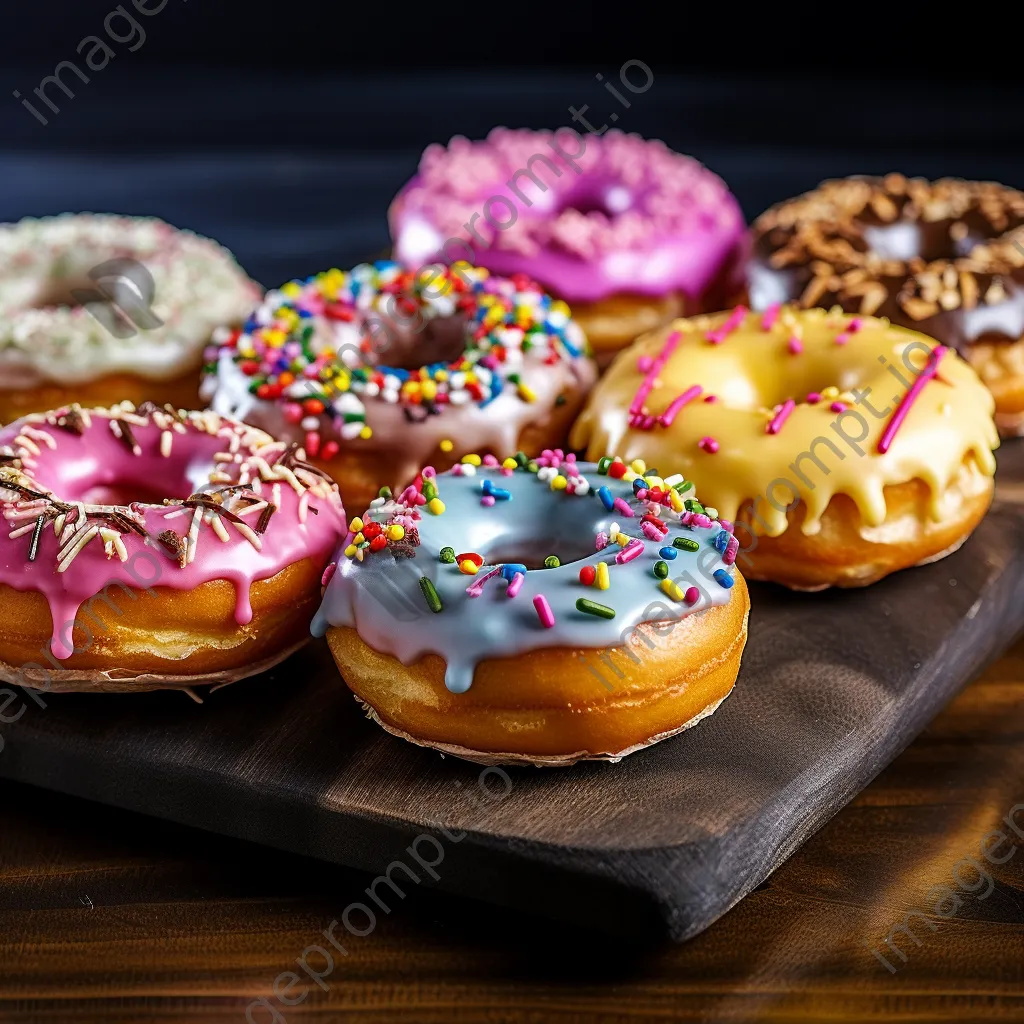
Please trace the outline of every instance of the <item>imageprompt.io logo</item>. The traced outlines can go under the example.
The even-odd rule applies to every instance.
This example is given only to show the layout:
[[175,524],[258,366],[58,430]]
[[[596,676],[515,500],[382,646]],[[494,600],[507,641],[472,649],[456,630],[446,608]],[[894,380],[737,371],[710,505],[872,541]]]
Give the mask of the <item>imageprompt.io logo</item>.
[[94,266],[86,275],[97,286],[93,289],[81,288],[71,289],[71,296],[113,336],[120,339],[132,338],[140,331],[149,331],[164,326],[164,322],[152,311],[155,294],[155,283],[148,269],[139,261],[129,258],[116,258]]

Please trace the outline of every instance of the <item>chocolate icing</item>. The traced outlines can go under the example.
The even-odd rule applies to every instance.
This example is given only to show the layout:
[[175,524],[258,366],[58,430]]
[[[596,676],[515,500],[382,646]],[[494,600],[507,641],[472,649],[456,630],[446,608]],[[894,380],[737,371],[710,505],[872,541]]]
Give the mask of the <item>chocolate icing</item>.
[[1024,336],[1024,193],[998,184],[945,179],[932,182],[892,174],[882,178],[857,177],[823,183],[818,189],[773,207],[759,217],[753,227],[754,249],[749,271],[750,299],[754,309],[765,309],[778,302],[796,301],[803,307],[840,305],[846,312],[886,317],[895,324],[918,330],[962,352],[979,342],[1014,342]]

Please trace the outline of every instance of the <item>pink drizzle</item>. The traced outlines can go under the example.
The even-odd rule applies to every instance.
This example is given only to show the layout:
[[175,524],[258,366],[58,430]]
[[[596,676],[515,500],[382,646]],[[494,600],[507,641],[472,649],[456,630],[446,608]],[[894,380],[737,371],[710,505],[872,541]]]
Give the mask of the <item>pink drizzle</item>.
[[773,435],[778,434],[782,427],[797,406],[793,399],[787,399],[779,408],[771,420],[766,426],[766,433]]
[[735,330],[741,325],[748,312],[747,308],[742,305],[738,305],[732,312],[723,324],[718,328],[712,331],[707,332],[706,337],[707,341],[716,344],[720,344]]
[[766,308],[761,321],[761,329],[765,331],[770,331],[773,327],[778,319],[781,309],[781,303],[775,303],[770,305]]
[[661,415],[657,421],[664,427],[670,427],[679,411],[687,404],[702,394],[703,390],[701,386],[697,385],[693,385],[675,398]]
[[916,379],[893,413],[877,445],[877,451],[881,454],[885,454],[888,450],[899,429],[917,398],[927,383],[935,377],[941,360],[948,350],[945,346],[940,345],[934,349],[928,363]]
[[676,330],[668,336],[658,356],[651,362],[643,380],[629,407],[629,412],[631,419],[641,414],[643,405],[651,391],[660,372],[669,360],[682,339],[682,333]]

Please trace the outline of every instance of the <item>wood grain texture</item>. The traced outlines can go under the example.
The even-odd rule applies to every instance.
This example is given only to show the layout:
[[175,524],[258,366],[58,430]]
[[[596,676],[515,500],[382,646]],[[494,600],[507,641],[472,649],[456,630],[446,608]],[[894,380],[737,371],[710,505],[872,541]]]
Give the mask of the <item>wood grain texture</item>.
[[[891,975],[864,946],[879,948],[890,926],[923,902],[930,885],[951,883],[957,864],[976,853],[983,834],[1024,797],[1024,642],[956,699],[903,755],[750,896],[699,937],[683,945],[629,940],[547,922],[529,910],[508,911],[417,888],[368,937],[348,939],[349,957],[300,1003],[283,1011],[288,1022],[547,1022],[585,1024],[636,1021],[850,1022],[879,1021],[955,1022],[1020,1020],[1024,1013],[1024,842],[1006,865],[991,870],[997,886],[987,900],[966,899],[960,913],[934,933],[920,928],[921,947],[907,943],[908,961]],[[6,785],[0,820],[0,1020],[54,1024],[244,1021],[246,1006],[271,994],[274,981],[369,884],[368,875],[22,786]]]
[[[1005,647],[1024,623],[1024,520],[1018,498],[1024,476],[1024,443],[1003,447],[996,505],[969,542],[948,560],[894,575],[872,588],[807,595],[764,585],[753,587],[749,642],[735,691],[718,712],[697,728],[612,765],[587,763],[559,770],[513,769],[501,774],[395,740],[364,719],[321,644],[315,644],[265,676],[212,693],[202,707],[169,692],[126,696],[46,694],[47,708],[32,707],[16,722],[2,726],[1,776],[378,873],[420,840],[445,866],[422,873],[425,884],[512,907],[536,905],[555,918],[644,935],[663,929],[678,941],[696,935],[752,890],[886,765],[983,664]],[[447,842],[440,828],[462,838]],[[395,606],[396,629],[405,611]]]

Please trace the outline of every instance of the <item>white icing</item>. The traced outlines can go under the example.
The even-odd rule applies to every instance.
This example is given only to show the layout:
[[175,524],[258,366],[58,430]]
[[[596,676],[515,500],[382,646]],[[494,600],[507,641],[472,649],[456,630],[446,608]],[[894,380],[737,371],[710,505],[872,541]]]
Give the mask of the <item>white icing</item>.
[[[260,288],[247,278],[226,248],[188,231],[180,231],[156,219],[95,215],[65,215],[0,225],[0,389],[28,388],[47,381],[85,383],[113,373],[130,373],[151,379],[166,379],[186,372],[200,361],[203,349],[218,325],[242,321],[259,299]],[[96,288],[87,275],[91,269],[115,257],[137,260],[153,278],[154,294],[151,310],[164,326],[138,330],[132,337],[118,338],[83,306],[62,305],[34,308],[50,287]]]

